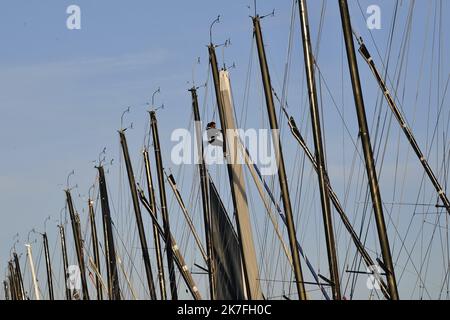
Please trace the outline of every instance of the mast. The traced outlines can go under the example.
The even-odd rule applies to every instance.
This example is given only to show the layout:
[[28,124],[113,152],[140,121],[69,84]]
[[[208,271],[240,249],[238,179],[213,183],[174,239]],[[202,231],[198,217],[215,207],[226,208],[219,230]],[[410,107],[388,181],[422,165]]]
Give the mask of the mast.
[[68,276],[69,278],[68,269],[68,258],[67,251],[65,234],[65,230],[63,225],[59,225],[60,237],[61,246],[63,263],[64,280],[65,290],[66,300],[71,300],[72,298],[71,290],[69,286],[68,285]]
[[91,229],[92,242],[95,266],[98,271],[99,274],[96,273],[96,282],[97,300],[103,300],[103,295],[102,286],[100,278],[100,259],[98,243],[98,238],[96,225],[94,208],[92,199],[88,199],[88,206],[89,214]]
[[174,268],[173,253],[171,249],[172,247],[172,239],[170,229],[169,214],[168,216],[166,193],[164,184],[164,180],[163,167],[157,122],[155,111],[150,112],[151,125],[153,137],[154,149],[157,171],[159,188],[160,198],[160,202],[161,210],[163,221],[164,231],[166,242],[166,251],[167,261],[169,272],[169,277],[171,293],[172,300],[178,300],[178,297],[176,281],[176,277]]
[[134,175],[128,149],[127,142],[124,129],[119,132],[119,133],[123,154],[128,176],[129,183],[133,204],[136,220],[139,237],[141,246],[143,259],[146,273],[148,287],[149,287],[150,296],[152,300],[157,300],[154,284],[147,243],[142,217]]
[[212,241],[210,233],[211,229],[210,221],[209,202],[209,198],[207,169],[204,160],[204,149],[202,137],[201,121],[198,102],[197,89],[194,87],[188,91],[191,92],[193,112],[194,114],[194,122],[197,146],[197,151],[199,163],[198,167],[199,169],[201,189],[203,214],[207,255],[207,264],[209,280],[210,297],[212,301],[216,297],[215,293],[214,280],[215,273],[213,267],[213,261]]
[[[217,59],[214,46],[212,43],[208,46],[211,68],[214,82],[217,104],[221,125],[223,140],[224,152],[227,159],[227,166],[230,184],[234,210],[234,216],[236,220],[241,249],[242,258],[247,294],[249,300],[258,300],[263,299],[259,278],[260,280],[256,255],[248,209],[247,197],[245,189],[245,182],[242,169],[242,165],[236,163],[234,155],[236,154],[235,131],[234,117],[232,119],[233,110],[230,110],[231,106],[231,99],[226,101],[229,103],[225,107],[225,97],[228,99],[229,87],[224,94],[222,86],[223,79],[222,79],[218,69]],[[232,141],[228,141],[227,130],[233,130],[233,134],[230,136]]]
[[349,68],[351,77],[360,133],[361,141],[363,149],[367,173],[373,206],[383,260],[383,268],[386,273],[388,286],[391,300],[395,300],[399,299],[393,264],[383,211],[381,197],[370,138],[361,86],[359,73],[354,45],[352,35],[352,29],[347,0],[339,0],[340,11],[344,36],[345,40]]
[[450,202],[445,191],[441,185],[426,158],[413,134],[412,130],[409,126],[397,105],[380,73],[377,68],[373,59],[367,48],[360,37],[358,40],[360,46],[359,51],[362,56],[369,66],[375,77],[391,110],[410,144],[438,194],[448,214],[450,214]]
[[23,278],[21,272],[20,264],[18,256],[14,251],[13,255],[15,267],[15,275],[19,292],[19,299],[22,300],[26,300],[25,290],[24,289]]
[[[160,290],[161,300],[167,300],[166,286],[165,279],[163,261],[163,257],[160,240],[160,235],[157,227],[152,220],[153,234],[155,246],[158,274],[158,281]],[[153,184],[153,180],[151,170],[149,154],[148,149],[145,147],[143,153],[146,172],[147,187],[149,195],[150,205],[152,210],[156,217],[157,217],[156,203],[155,192]]]
[[310,106],[310,110],[314,140],[315,150],[315,157],[317,165],[317,171],[319,183],[320,196],[323,216],[327,249],[329,269],[330,269],[330,278],[332,285],[333,298],[336,300],[341,300],[341,295],[339,273],[333,227],[333,222],[330,201],[329,191],[327,187],[327,183],[326,166],[320,119],[320,114],[317,96],[316,83],[314,67],[315,61],[311,45],[308,14],[306,0],[299,0],[299,6],[301,25],[301,29],[303,44],[304,58]]
[[5,281],[7,280],[3,281],[4,290],[5,298],[6,301],[10,300],[9,289],[7,281]]
[[49,297],[49,300],[54,300],[53,281],[52,274],[52,270],[50,256],[48,241],[48,238],[46,233],[45,233],[41,236],[43,236],[43,240],[45,256],[46,265],[47,277],[47,281]]
[[11,300],[20,300],[18,294],[16,282],[15,272],[14,269],[13,262],[11,259],[8,263],[9,274],[8,279],[9,277],[9,281],[11,296]]
[[40,300],[40,294],[37,281],[35,268],[33,259],[32,254],[32,249],[31,244],[25,244],[25,245],[27,249],[27,254],[30,266],[31,274],[33,283],[33,287],[35,292],[35,298],[36,300]]
[[89,296],[86,277],[86,272],[82,244],[81,233],[81,229],[79,223],[79,215],[75,212],[71,195],[70,190],[65,190],[66,195],[66,199],[70,215],[75,245],[77,257],[78,262],[80,271],[81,278],[81,282],[83,294],[83,300],[89,300]]
[[293,215],[288,187],[287,177],[283,158],[283,154],[279,134],[279,130],[272,92],[272,88],[265,51],[260,24],[260,18],[258,15],[253,18],[254,32],[256,40],[265,95],[269,119],[272,132],[272,138],[275,145],[275,151],[278,167],[278,174],[283,204],[286,218],[286,222],[293,261],[297,289],[300,300],[306,300],[306,293],[303,280],[303,276],[300,261]]
[[108,194],[106,184],[106,180],[104,170],[102,166],[97,167],[99,174],[99,187],[101,203],[102,212],[102,216],[104,235],[105,252],[107,272],[108,284],[108,295],[110,300],[121,300],[120,294],[120,290],[117,267],[117,263],[115,251],[113,232],[112,226],[112,222],[109,205]]

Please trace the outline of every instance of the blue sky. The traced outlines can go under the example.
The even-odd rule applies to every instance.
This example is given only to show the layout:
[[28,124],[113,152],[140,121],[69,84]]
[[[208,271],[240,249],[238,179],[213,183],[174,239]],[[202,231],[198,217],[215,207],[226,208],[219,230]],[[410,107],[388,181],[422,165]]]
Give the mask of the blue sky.
[[[20,234],[18,252],[24,252],[23,245],[31,228],[43,230],[45,217],[52,216],[52,221],[46,224],[52,243],[56,243],[56,221],[64,204],[63,190],[68,172],[75,170],[72,185],[78,184],[81,197],[76,199],[79,212],[84,207],[83,196],[95,180],[94,160],[106,145],[108,157],[117,160],[110,173],[111,185],[120,183],[119,164],[120,152],[117,131],[120,126],[120,115],[127,106],[132,106],[132,113],[126,117],[126,123],[133,122],[135,129],[127,133],[135,165],[135,174],[139,169],[139,153],[147,126],[146,105],[156,88],[161,87],[161,94],[157,96],[157,104],[164,103],[165,109],[158,112],[162,140],[167,142],[173,129],[188,127],[191,115],[189,89],[194,67],[196,84],[205,83],[207,71],[207,49],[210,22],[220,13],[223,21],[214,28],[213,39],[220,44],[230,37],[232,45],[224,51],[218,49],[219,63],[236,64],[236,69],[230,70],[238,115],[244,110],[250,115],[244,125],[260,127],[265,115],[257,61],[254,54],[249,60],[252,42],[251,1],[234,1],[202,0],[188,1],[100,0],[96,1],[30,0],[4,0],[0,5],[0,183],[0,266],[5,267],[16,233]],[[449,43],[447,38],[442,39],[440,65],[433,57],[438,57],[437,39],[433,47],[431,37],[435,21],[433,14],[439,1],[416,1],[409,49],[401,80],[399,95],[404,111],[426,151],[431,142],[430,125],[435,120],[449,72]],[[342,49],[341,28],[337,1],[327,1],[320,51],[316,57],[329,87],[334,94],[353,139],[357,139],[356,117]],[[258,1],[258,11],[262,14],[276,10],[276,15],[262,20],[274,88],[281,94],[288,41],[292,1]],[[324,123],[329,171],[338,193],[344,198],[354,148],[330,99],[323,87]],[[400,155],[408,168],[402,201],[415,202],[418,194],[417,179],[422,173],[405,140],[399,133],[397,124],[393,123],[380,182],[384,198],[399,202],[400,196],[395,193],[395,177],[403,178],[402,173],[396,173],[396,156]],[[290,109],[305,134],[310,137],[309,117],[305,94],[303,61],[297,17],[288,95]],[[386,51],[394,2],[385,0],[360,1],[362,9],[375,2],[382,8],[382,29],[373,31],[372,35],[382,54]],[[365,65],[359,60],[370,125],[374,122],[375,107],[380,98],[377,86]],[[400,4],[389,76],[393,80],[410,1]],[[356,1],[350,1],[350,7],[355,29],[362,34],[380,65],[380,61]],[[82,14],[82,29],[70,31],[66,27],[66,8],[72,4],[80,5]],[[322,1],[309,1],[313,44],[317,41]],[[295,141],[286,139],[285,151],[290,173],[297,172],[296,161],[300,156]],[[249,109],[243,106],[249,61],[253,62]],[[302,235],[312,251],[316,250],[314,243],[316,235],[324,243],[319,220],[315,222],[316,233]],[[439,132],[433,150],[447,143],[442,137],[449,109],[444,107]],[[406,207],[395,211],[393,218],[400,225],[409,223],[411,214]],[[348,209],[356,220],[361,209],[355,201],[348,199]],[[431,163],[436,167],[441,166],[442,152],[431,152]],[[210,91],[203,114],[212,117],[213,105]],[[433,191],[427,181],[422,197],[426,202],[433,198]],[[323,248],[314,261],[326,270]],[[164,159],[170,161],[170,144],[166,143]],[[405,284],[403,291],[408,296],[414,284]],[[317,202],[311,208],[320,218],[320,206]],[[373,231],[369,237],[375,251],[377,247]],[[307,220],[314,218],[311,212],[299,214]],[[449,30],[449,22],[443,19],[443,30]],[[450,5],[444,1],[442,10],[447,13]],[[309,176],[308,183],[315,183],[315,176]],[[193,67],[198,56],[202,64]],[[301,226],[299,233],[307,230],[307,226]],[[430,30],[425,28],[428,15]],[[390,235],[395,238],[395,230],[390,229]],[[426,58],[421,70],[422,54]],[[356,194],[355,185],[351,185],[352,193]],[[293,190],[298,185],[290,180]]]

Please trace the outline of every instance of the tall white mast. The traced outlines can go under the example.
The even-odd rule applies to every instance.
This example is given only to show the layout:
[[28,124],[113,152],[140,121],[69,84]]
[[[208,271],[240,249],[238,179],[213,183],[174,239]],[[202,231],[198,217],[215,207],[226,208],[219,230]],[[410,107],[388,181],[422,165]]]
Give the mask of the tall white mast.
[[40,294],[37,281],[36,275],[35,268],[32,255],[32,249],[31,244],[25,244],[25,245],[27,248],[27,254],[30,266],[33,283],[35,294],[35,298],[36,300],[40,300]]
[[243,252],[243,259],[245,271],[246,271],[248,288],[251,295],[252,300],[263,299],[259,278],[260,279],[254,242],[252,229],[249,214],[248,202],[246,193],[244,172],[241,164],[242,154],[239,137],[236,130],[236,125],[234,117],[234,108],[232,95],[229,75],[228,71],[222,70],[219,72],[220,78],[220,92],[222,97],[223,107],[223,114],[226,125],[226,127],[222,129],[227,136],[225,140],[226,144],[227,156],[232,174],[232,186],[234,190],[236,206],[236,211],[241,244]]

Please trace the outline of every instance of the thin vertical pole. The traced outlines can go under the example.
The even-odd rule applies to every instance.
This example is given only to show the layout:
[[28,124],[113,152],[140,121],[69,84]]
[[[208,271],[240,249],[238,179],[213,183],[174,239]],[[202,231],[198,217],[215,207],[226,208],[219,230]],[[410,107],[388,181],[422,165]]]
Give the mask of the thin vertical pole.
[[35,298],[36,300],[40,300],[40,294],[38,286],[36,274],[35,267],[32,254],[32,249],[31,244],[26,244],[28,260],[29,260],[30,267],[33,284],[33,286],[35,293]]
[[15,270],[16,280],[18,285],[19,295],[19,299],[24,300],[26,299],[25,291],[24,289],[23,278],[21,272],[20,264],[18,256],[14,251],[13,258],[14,256]]
[[9,275],[9,283],[11,295],[11,300],[20,300],[18,296],[17,288],[16,283],[16,279],[13,264],[12,260],[11,259],[8,263]]
[[386,273],[388,286],[391,299],[395,301],[399,299],[393,264],[384,216],[382,207],[382,203],[376,170],[370,138],[365,109],[364,102],[356,56],[354,44],[352,36],[352,29],[347,0],[339,0],[341,18],[347,53],[348,61],[358,121],[362,146],[365,160],[368,179],[372,200],[375,217],[383,260],[384,268]]
[[109,205],[108,195],[104,170],[102,166],[97,167],[99,174],[99,187],[101,203],[103,224],[104,236],[105,251],[107,271],[108,285],[108,294],[110,300],[121,300],[116,257],[111,217]]
[[78,262],[81,276],[81,282],[83,294],[83,300],[89,300],[89,296],[86,277],[86,271],[83,252],[82,242],[78,214],[75,212],[71,195],[70,190],[66,190],[66,199],[68,207],[71,220],[72,228],[74,239],[77,257]]
[[260,21],[260,16],[253,17],[254,33],[256,40],[265,95],[269,120],[272,131],[273,141],[275,145],[275,151],[278,167],[278,174],[282,198],[286,218],[286,222],[293,261],[297,289],[300,300],[306,300],[307,299],[304,285],[299,253],[296,238],[296,233],[291,203],[288,186],[287,178],[279,133],[279,129],[275,110],[271,83],[261,30]]
[[166,242],[166,250],[167,260],[169,271],[169,277],[172,300],[178,300],[178,297],[174,265],[172,246],[172,239],[170,229],[169,215],[168,215],[166,194],[164,182],[163,166],[161,152],[157,122],[156,115],[155,111],[150,111],[150,119],[153,137],[154,151],[157,170],[158,180],[160,195],[160,203]]
[[65,230],[63,225],[60,225],[59,228],[60,234],[60,238],[62,254],[63,263],[64,281],[65,288],[66,300],[71,300],[72,298],[71,290],[68,283],[69,276],[68,271],[68,261],[67,248],[66,243]]
[[151,299],[156,301],[156,293],[154,285],[153,277],[148,250],[147,242],[146,238],[138,196],[133,170],[129,154],[126,137],[123,130],[119,132],[120,140],[124,157],[125,164],[127,171],[129,183],[132,199],[136,220],[138,232],[139,236],[146,275]]
[[199,165],[198,165],[200,177],[202,199],[202,203],[205,234],[205,239],[208,259],[207,264],[209,280],[210,297],[211,301],[215,299],[214,273],[214,269],[212,244],[210,219],[209,204],[209,197],[207,169],[204,160],[204,148],[202,138],[201,122],[198,102],[197,89],[194,87],[188,91],[191,91],[193,114],[194,112],[194,122],[197,145],[197,150]]
[[[154,221],[152,221],[154,241],[157,261],[158,274],[158,278],[161,300],[167,300],[166,285],[165,280],[163,260],[163,254],[161,249],[160,234],[158,229]],[[146,173],[147,187],[149,195],[150,205],[152,210],[157,218],[156,200],[150,163],[149,153],[146,147],[143,152]]]
[[339,268],[337,260],[336,248],[333,227],[333,222],[330,201],[329,191],[327,187],[327,180],[325,156],[322,135],[319,106],[318,104],[314,66],[314,56],[312,51],[310,35],[308,13],[306,0],[299,0],[299,6],[304,57],[311,117],[315,149],[315,157],[317,165],[317,171],[319,183],[320,196],[322,209],[329,266],[330,272],[330,278],[332,285],[333,298],[336,300],[341,300],[341,295],[339,275]]
[[46,233],[45,233],[41,236],[43,236],[43,240],[45,256],[46,265],[47,277],[47,283],[49,296],[49,300],[54,300],[53,282],[52,271],[50,256],[48,241],[48,238]]
[[89,216],[91,228],[92,244],[93,248],[94,260],[95,266],[98,271],[98,275],[96,272],[96,282],[97,300],[103,300],[103,295],[102,286],[100,278],[100,260],[98,238],[96,225],[94,208],[92,199],[88,199],[88,204]]
[[6,301],[10,300],[9,288],[8,283],[6,280],[4,281],[3,282],[4,288],[5,300],[8,300]]

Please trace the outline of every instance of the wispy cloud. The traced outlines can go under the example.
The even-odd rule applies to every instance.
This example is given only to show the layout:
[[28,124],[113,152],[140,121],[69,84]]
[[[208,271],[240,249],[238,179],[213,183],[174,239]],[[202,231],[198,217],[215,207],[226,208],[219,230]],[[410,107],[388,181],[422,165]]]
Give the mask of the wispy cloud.
[[10,81],[24,76],[33,78],[42,76],[49,77],[67,77],[96,75],[109,74],[116,72],[125,72],[139,70],[139,69],[157,66],[167,62],[170,57],[170,53],[168,50],[157,48],[138,53],[132,53],[115,56],[92,57],[82,58],[76,58],[69,60],[64,60],[52,62],[37,63],[29,65],[2,65],[2,74],[0,77],[0,81]]

